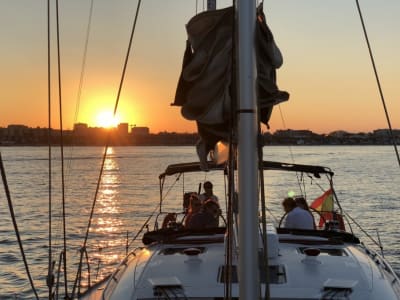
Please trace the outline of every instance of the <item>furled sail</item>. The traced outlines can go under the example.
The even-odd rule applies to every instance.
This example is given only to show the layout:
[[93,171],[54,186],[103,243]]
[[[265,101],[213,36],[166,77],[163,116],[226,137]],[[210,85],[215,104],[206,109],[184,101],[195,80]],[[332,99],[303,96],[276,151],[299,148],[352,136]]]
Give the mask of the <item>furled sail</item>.
[[[192,18],[186,26],[188,36],[181,74],[179,80],[173,105],[181,106],[181,113],[186,119],[196,121],[200,138],[197,148],[200,160],[205,167],[208,153],[219,140],[228,141],[233,123],[232,113],[235,109],[235,93],[236,87],[233,73],[235,60],[231,58],[234,52],[233,45],[233,25],[234,9],[230,7],[224,9],[203,12]],[[289,99],[289,93],[279,90],[276,84],[276,69],[280,67],[283,61],[281,53],[275,42],[272,34],[266,23],[264,14],[261,5],[257,10],[256,39],[255,43],[257,66],[257,93],[260,116],[260,121],[267,125],[271,114],[273,106]]]

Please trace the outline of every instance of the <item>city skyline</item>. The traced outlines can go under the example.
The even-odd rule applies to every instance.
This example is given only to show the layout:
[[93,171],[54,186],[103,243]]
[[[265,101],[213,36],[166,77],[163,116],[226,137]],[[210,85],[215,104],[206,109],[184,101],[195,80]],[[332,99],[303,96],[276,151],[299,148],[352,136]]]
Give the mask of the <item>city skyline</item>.
[[[89,127],[85,124],[80,123],[75,125],[73,130],[64,130],[62,135],[59,130],[49,130],[45,128],[30,128],[23,125],[11,125],[6,128],[0,128],[0,146],[44,146],[48,145],[83,146],[102,146],[106,145],[113,146],[195,146],[199,140],[199,136],[196,132],[190,133],[163,132],[151,133],[148,127],[132,127],[130,131],[127,123],[119,124],[117,128],[113,128]],[[385,129],[381,129],[366,133],[361,132],[357,133],[351,133],[343,131],[338,131],[327,134],[318,134],[308,130],[296,130],[288,129],[286,130],[278,130],[273,133],[267,132],[262,135],[264,145],[391,145],[400,143],[400,130],[395,130],[391,133]]]
[[[274,0],[264,4],[267,20],[285,60],[278,72],[278,87],[290,93],[290,100],[275,108],[270,123],[271,131],[288,128],[307,129],[319,133],[327,133],[338,129],[353,132],[367,132],[377,128],[386,128],[387,124],[355,5],[345,0],[312,0],[301,2]],[[71,129],[74,123],[82,122],[97,127],[102,114],[110,114],[114,109],[117,92],[136,6],[136,1],[122,0],[117,4],[102,0],[95,1],[82,86],[79,90],[87,25],[91,1],[70,0],[60,5],[60,21],[63,129]],[[171,107],[181,67],[186,38],[185,25],[196,10],[194,1],[182,1],[176,0],[162,1],[148,0],[143,3],[138,21],[132,50],[117,112],[117,119],[128,124],[142,124],[156,131],[194,132],[197,128],[195,122],[185,120],[180,114],[180,107]],[[0,126],[13,123],[47,127],[47,75],[46,2],[5,0],[0,3],[0,37],[2,41],[0,77],[2,84],[0,99]],[[400,43],[396,29],[400,27],[400,21],[394,12],[400,11],[400,1],[388,0],[383,5],[371,0],[365,0],[361,5],[393,128],[400,128],[400,93],[397,80],[400,76],[400,61],[397,54],[400,50]],[[52,21],[52,128],[59,128],[58,93],[57,87],[54,25]],[[219,0],[218,7],[224,7],[231,2]],[[202,10],[200,1],[197,10]]]
[[[134,128],[141,129],[147,129],[149,134],[171,133],[184,134],[197,134],[197,130],[191,131],[167,131],[169,130],[152,131],[151,127],[147,126],[135,125],[137,124],[132,125],[124,122],[119,123],[114,126],[109,126],[105,127],[99,126],[90,126],[86,123],[81,122],[73,124],[73,128],[64,128],[64,131],[74,131],[77,125],[81,128],[86,126],[89,129],[113,130],[117,130],[121,125],[124,129],[126,127],[129,132]],[[291,128],[286,128],[284,129],[278,129],[274,131],[269,130],[267,131],[263,131],[264,134],[268,132],[271,134],[281,131],[307,131],[315,133],[322,135],[327,134],[327,135],[338,132],[343,132],[351,134],[365,134],[372,133],[376,131],[389,130],[388,128],[376,128],[369,131],[349,131],[341,129],[337,129],[330,132],[324,133],[317,133],[310,129],[304,128],[299,129]],[[18,127],[22,126],[31,129],[38,129],[47,130],[49,127],[29,126],[25,124],[9,124],[5,126],[0,126],[0,129],[6,129],[10,127]],[[400,128],[392,128],[393,131],[400,131]],[[56,131],[60,128],[50,128]]]

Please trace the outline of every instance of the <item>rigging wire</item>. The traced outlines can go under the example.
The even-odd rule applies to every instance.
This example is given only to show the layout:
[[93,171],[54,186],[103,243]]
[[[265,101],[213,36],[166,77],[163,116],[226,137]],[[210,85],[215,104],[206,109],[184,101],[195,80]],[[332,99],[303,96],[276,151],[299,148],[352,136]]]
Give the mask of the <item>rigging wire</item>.
[[[236,270],[233,266],[233,242],[234,238],[233,219],[233,214],[238,212],[237,203],[237,194],[235,191],[235,175],[234,171],[235,167],[235,144],[234,146],[235,134],[233,129],[230,133],[229,150],[229,155],[227,167],[228,179],[228,197],[226,206],[227,210],[226,214],[227,220],[225,221],[226,225],[226,236],[225,255],[224,282],[224,299],[232,299],[232,291],[233,275]],[[236,124],[234,110],[232,110],[232,122]],[[235,97],[231,97],[232,100],[237,98]],[[233,101],[234,106],[235,105],[235,101]],[[233,52],[235,51],[233,46]],[[233,128],[236,126],[230,126]]]
[[48,128],[47,132],[48,136],[48,184],[49,182],[48,191],[48,221],[49,225],[48,230],[48,272],[46,280],[47,287],[49,292],[48,297],[50,300],[52,297],[52,291],[54,283],[54,273],[53,271],[54,265],[52,257],[52,162],[51,155],[52,157],[51,136],[51,72],[51,61],[50,38],[50,0],[47,0],[47,59],[48,93]]
[[[302,183],[301,174],[300,177],[297,171],[296,174],[297,183],[299,187],[300,192],[305,198],[305,192],[304,183],[303,181],[303,186],[302,188]],[[287,128],[283,112],[279,103],[278,105],[278,107],[283,128],[286,129],[288,129]],[[296,163],[295,162],[293,151],[291,145],[288,145],[288,148],[290,156],[292,163]],[[261,0],[258,6],[262,8],[262,11],[264,8],[264,0]],[[267,210],[274,219],[277,220],[277,219],[273,213],[266,207]],[[259,128],[259,133],[261,136],[261,128]],[[263,160],[263,156],[261,156],[260,159]]]
[[62,202],[62,215],[63,237],[63,248],[64,256],[63,254],[64,279],[65,297],[69,298],[68,297],[68,290],[67,267],[67,254],[66,231],[66,219],[65,196],[64,171],[64,160],[63,129],[62,106],[62,96],[61,73],[61,66],[60,43],[60,32],[59,9],[59,2],[60,1],[56,0],[56,29],[57,51],[57,56],[58,78],[58,86],[59,108],[60,136],[61,173]]
[[92,19],[94,2],[95,1],[91,0],[89,12],[88,22],[86,32],[86,36],[85,40],[84,49],[82,60],[82,64],[79,82],[78,89],[76,106],[75,111],[74,122],[75,124],[78,118],[80,104],[85,73],[86,67],[87,54],[88,48],[89,38],[91,30]]
[[[75,112],[73,120],[73,124],[76,124],[77,122],[80,109],[81,98],[84,80],[86,67],[87,54],[88,50],[89,38],[91,30],[92,18],[93,12],[94,2],[95,1],[91,0],[89,11],[88,21],[86,29],[86,36],[84,45],[84,49],[82,59],[81,71],[79,81],[78,87],[76,104],[75,108]],[[70,178],[71,162],[72,164],[71,158],[73,154],[74,147],[70,147],[68,163],[67,170],[68,170],[66,182],[68,183]],[[72,136],[73,140],[76,136]]]
[[147,225],[153,216],[155,212],[159,209],[159,205],[157,204],[154,209],[153,211],[148,217],[142,226],[132,240],[129,242],[128,247],[128,249],[131,245],[137,238],[143,230]]
[[267,208],[265,194],[265,186],[263,164],[263,153],[261,141],[261,128],[259,124],[258,128],[259,144],[258,148],[259,181],[261,197],[261,206],[262,230],[263,246],[262,265],[265,271],[266,276],[264,296],[264,299],[270,299],[270,295],[269,282],[270,284],[269,273],[268,250],[267,243],[267,227],[266,214]]
[[384,110],[389,130],[389,132],[393,145],[396,155],[399,166],[400,168],[400,158],[396,143],[396,141],[394,137],[391,123],[384,96],[376,66],[374,58],[366,29],[365,23],[364,20],[358,0],[356,0],[357,9],[359,14],[361,23],[363,30],[364,35],[368,49],[370,58],[374,73],[381,100]]
[[[283,128],[287,129],[286,123],[285,120],[281,107],[281,105],[278,105],[279,110],[282,123],[283,127]],[[305,192],[302,188],[301,183],[301,179],[300,179],[298,174],[296,171],[297,182],[301,193],[304,194],[305,194]],[[294,155],[293,154],[292,148],[289,144],[288,147],[292,163],[295,163]]]
[[[124,81],[128,62],[133,41],[133,38],[135,31],[138,15],[140,10],[141,0],[139,0],[137,6],[133,24],[132,27],[130,38],[126,55],[122,73],[115,104],[113,114],[114,118],[116,114]],[[94,197],[89,218],[85,236],[82,248],[85,249],[86,247],[92,220],[94,212],[95,205],[97,201],[97,197],[100,187],[101,180],[103,173],[105,162],[107,155],[109,144],[109,139],[111,135],[107,134],[107,139],[103,154],[101,166],[98,178]],[[71,299],[74,297],[76,287],[79,275],[78,272],[75,278]],[[79,262],[80,266],[82,263],[82,257]]]
[[[237,130],[237,119],[238,117],[236,113],[238,97],[237,96],[237,90],[231,85],[229,89],[231,101],[231,105],[229,127],[231,128],[229,138],[229,153],[227,166],[228,182],[228,197],[226,207],[226,230],[225,261],[225,265],[223,277],[224,277],[224,299],[232,299],[232,292],[233,274],[234,272],[233,261],[234,225],[234,213],[238,213],[238,205],[237,203],[238,199],[235,187],[235,177],[236,151],[235,142],[237,138],[236,134]],[[237,31],[235,25],[235,13],[232,16],[232,29],[231,34],[232,44],[231,65],[232,67],[231,78],[232,83],[236,81],[237,71],[237,67],[235,64],[237,52],[236,46],[236,38]],[[235,12],[236,10],[236,5],[235,1],[232,1],[232,6]]]
[[[286,123],[283,112],[281,108],[281,107],[280,103],[278,106],[281,119],[282,123],[284,129],[287,129]],[[294,156],[293,153],[292,148],[290,145],[288,146],[291,159],[294,164],[295,162]]]
[[16,220],[12,202],[10,192],[9,190],[4,167],[2,157],[0,151],[0,170],[6,196],[10,213],[12,220],[14,228],[21,254],[25,267],[26,272],[32,289],[36,297],[36,299],[39,299],[37,292],[35,288],[34,283],[31,276],[23,247],[18,227]]
[[141,3],[141,0],[139,0],[137,6],[136,12],[133,25],[132,27],[131,34],[127,51],[124,64],[120,82],[118,91],[113,115],[116,116],[116,114],[120,98],[120,96],[125,77],[127,66],[129,60],[130,52],[132,47],[133,39],[135,31],[137,21]]
[[[260,122],[261,118],[261,111],[262,110],[258,109],[257,119],[257,135],[258,139],[257,144],[258,166],[258,182],[260,190],[259,199],[261,203],[261,234],[263,245],[262,255],[258,257],[260,261],[261,258],[261,263],[262,267],[265,271],[265,282],[264,299],[270,299],[270,292],[269,283],[270,283],[268,254],[267,235],[267,226],[266,211],[268,210],[272,216],[272,214],[269,210],[266,204],[265,189],[264,173],[263,164],[263,147],[262,134]],[[259,16],[259,8],[262,12],[263,8],[263,2],[258,7],[257,12],[257,16]],[[261,292],[261,280],[260,278],[260,294]]]
[[358,228],[358,229],[362,231],[375,245],[382,249],[382,248],[381,244],[374,239],[354,218],[352,218],[351,215],[346,212],[343,213],[347,216],[345,217],[349,218]]
[[[94,2],[95,1],[91,0],[90,5],[88,17],[88,21],[86,29],[86,34],[82,59],[81,69],[78,87],[77,93],[77,97],[75,109],[74,120],[73,124],[75,124],[78,118],[80,108],[81,98],[84,80],[86,67],[87,55],[92,21]],[[64,169],[68,171],[63,176],[63,181],[64,179],[63,187],[67,188],[66,187],[66,183],[68,183],[70,178],[71,163],[72,163],[71,157],[73,156],[73,147],[69,147],[70,150],[68,155],[69,159],[67,161],[67,167]],[[64,158],[61,162],[64,163]],[[50,124],[48,128],[51,128]],[[62,193],[65,195],[65,192]],[[54,281],[54,274],[53,279]],[[50,74],[49,77],[50,79]],[[49,118],[50,120],[50,115]],[[53,264],[54,266],[54,261]]]

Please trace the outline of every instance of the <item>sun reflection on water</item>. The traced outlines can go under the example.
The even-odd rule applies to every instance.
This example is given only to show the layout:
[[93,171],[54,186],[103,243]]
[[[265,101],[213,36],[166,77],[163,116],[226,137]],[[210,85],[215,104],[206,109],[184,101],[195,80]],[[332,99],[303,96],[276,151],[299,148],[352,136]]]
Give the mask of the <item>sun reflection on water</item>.
[[110,271],[110,268],[121,260],[121,256],[124,251],[120,251],[126,246],[126,233],[124,233],[124,223],[120,217],[122,212],[118,191],[121,183],[119,166],[116,160],[113,156],[114,152],[113,148],[108,148],[107,153],[107,157],[104,163],[104,168],[97,199],[96,208],[93,220],[91,248],[91,263],[99,267],[98,277],[100,278],[105,274]]
[[120,211],[117,196],[120,183],[119,167],[117,161],[111,156],[114,152],[112,148],[108,148],[108,156],[105,161],[104,166],[103,174],[100,186],[97,203],[97,217],[94,224],[94,232],[116,232],[123,222],[117,218]]

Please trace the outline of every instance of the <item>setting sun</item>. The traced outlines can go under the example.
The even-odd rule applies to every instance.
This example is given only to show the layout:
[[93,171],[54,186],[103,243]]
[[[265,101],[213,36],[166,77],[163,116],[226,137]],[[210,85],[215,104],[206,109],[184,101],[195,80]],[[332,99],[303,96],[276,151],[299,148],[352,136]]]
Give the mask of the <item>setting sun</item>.
[[107,128],[115,127],[119,124],[119,120],[118,116],[114,116],[112,112],[108,111],[102,111],[104,112],[100,112],[96,117],[96,126]]

